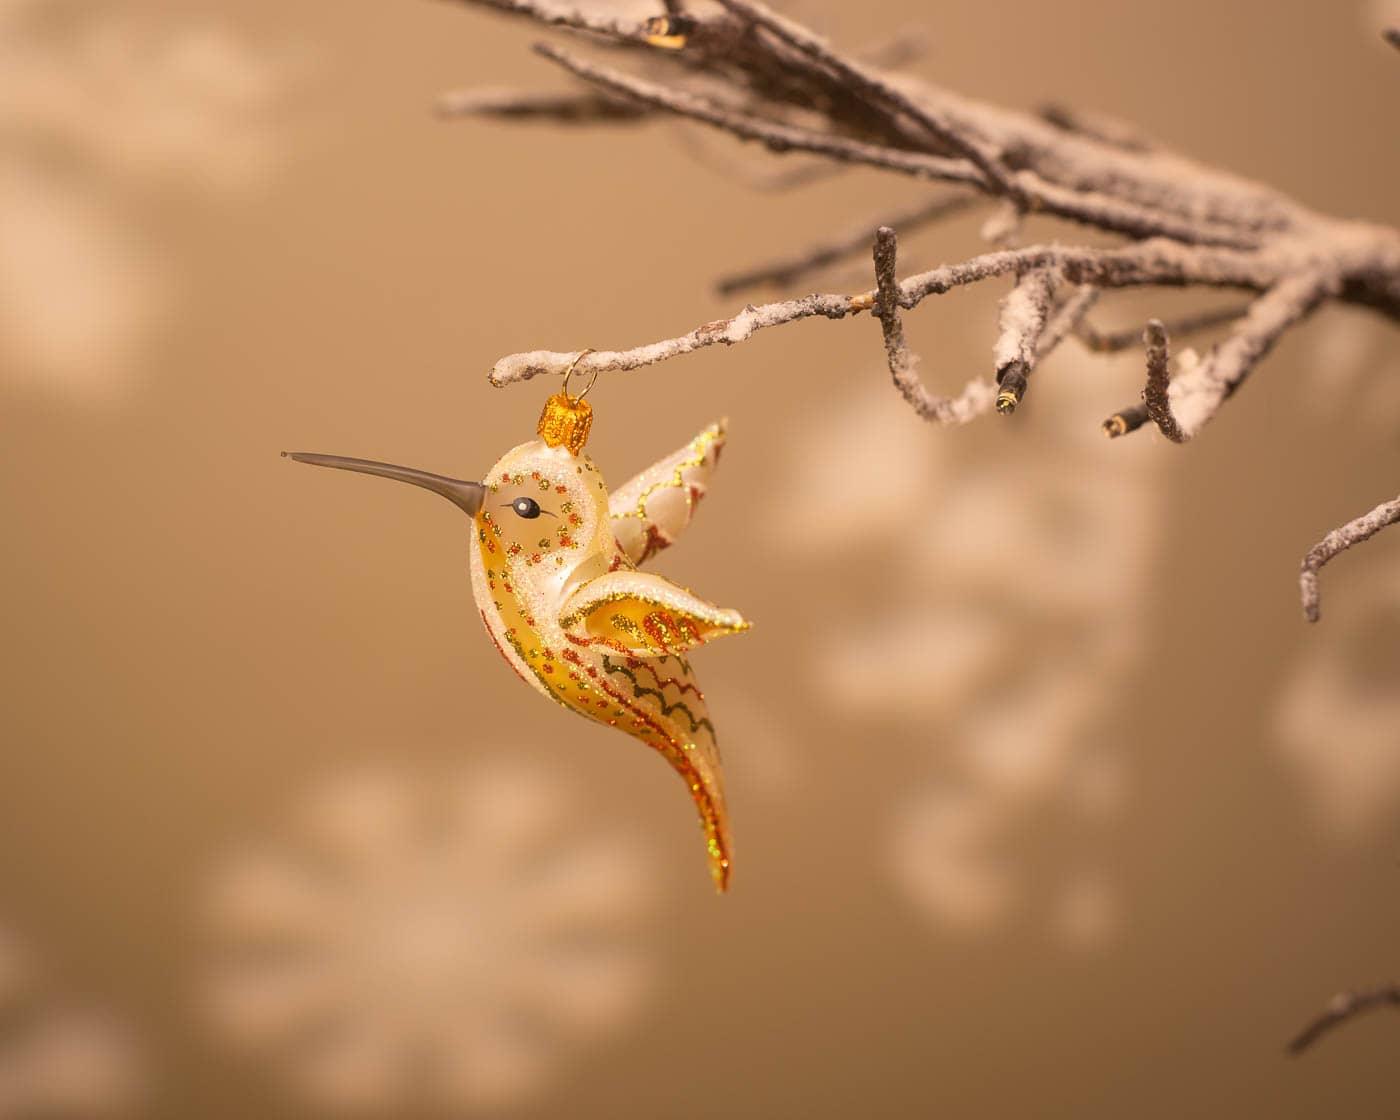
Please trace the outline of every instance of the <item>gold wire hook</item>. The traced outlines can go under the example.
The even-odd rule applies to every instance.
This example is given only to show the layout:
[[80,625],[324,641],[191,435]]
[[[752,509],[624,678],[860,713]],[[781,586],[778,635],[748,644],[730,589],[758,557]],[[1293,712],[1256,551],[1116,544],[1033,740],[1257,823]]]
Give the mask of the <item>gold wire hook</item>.
[[[585,348],[573,360],[565,373],[562,391],[565,396],[569,396],[567,388],[570,376],[580,361],[589,354],[596,352],[593,348]],[[598,371],[594,370],[589,382],[574,400],[582,400],[588,391],[590,391],[597,379]]]

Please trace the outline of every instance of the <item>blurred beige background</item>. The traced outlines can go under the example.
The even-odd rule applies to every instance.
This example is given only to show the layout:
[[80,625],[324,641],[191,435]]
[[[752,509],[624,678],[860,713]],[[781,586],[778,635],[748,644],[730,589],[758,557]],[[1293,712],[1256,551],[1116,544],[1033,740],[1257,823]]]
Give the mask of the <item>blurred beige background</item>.
[[[473,478],[532,431],[545,387],[488,388],[490,362],[512,350],[627,346],[679,333],[733,309],[712,280],[918,197],[918,186],[857,170],[791,194],[752,191],[722,166],[778,167],[763,154],[661,125],[582,132],[433,120],[432,99],[451,87],[560,82],[528,49],[540,30],[450,2],[43,2],[1,3],[0,505],[5,628],[0,744],[0,1113],[229,1118],[331,1115],[581,1117],[1385,1116],[1392,1113],[1400,1023],[1380,1014],[1290,1061],[1281,1045],[1336,989],[1400,975],[1400,540],[1382,537],[1326,570],[1322,624],[1300,621],[1295,565],[1317,536],[1400,489],[1400,335],[1361,315],[1330,311],[1290,337],[1199,441],[1179,449],[1145,434],[1109,445],[1096,425],[1139,390],[1138,364],[1063,347],[1015,418],[949,431],[923,427],[889,390],[874,322],[806,323],[598,384],[592,455],[614,486],[724,414],[732,439],[702,515],[657,570],[756,620],[754,632],[696,656],[726,753],[739,860],[730,897],[711,895],[689,804],[667,768],[621,737],[570,719],[513,682],[474,618],[461,517],[417,493],[289,466],[283,447],[366,455]],[[929,47],[914,69],[952,88],[1020,107],[1052,99],[1121,116],[1164,141],[1341,213],[1398,223],[1400,59],[1377,38],[1388,6],[1317,1],[808,3],[792,12],[846,45],[921,24]],[[923,305],[907,322],[926,374],[948,388],[987,370],[998,290],[987,286]],[[977,251],[977,217],[922,234],[906,253],[910,271]],[[1193,302],[1181,294],[1107,300],[1098,318],[1119,327]],[[820,286],[865,288],[859,265]]]

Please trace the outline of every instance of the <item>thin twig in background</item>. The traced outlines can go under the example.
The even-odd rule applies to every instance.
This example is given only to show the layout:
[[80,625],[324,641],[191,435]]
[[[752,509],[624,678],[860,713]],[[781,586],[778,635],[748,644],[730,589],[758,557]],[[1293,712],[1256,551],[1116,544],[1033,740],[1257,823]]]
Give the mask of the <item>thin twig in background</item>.
[[965,161],[876,145],[790,124],[765,119],[684,90],[669,88],[587,61],[550,44],[536,44],[535,51],[578,77],[616,94],[632,97],[643,104],[719,128],[742,139],[761,142],[773,153],[804,151],[845,162],[867,165],[920,178],[972,185],[978,184],[977,170]]
[[1308,1049],[1324,1035],[1345,1023],[1366,1012],[1384,1007],[1400,1008],[1400,985],[1385,984],[1367,990],[1340,993],[1331,1000],[1325,1011],[1313,1020],[1296,1036],[1289,1043],[1287,1048],[1289,1052],[1296,1055]]
[[[1174,320],[1165,321],[1163,325],[1169,336],[1179,338],[1231,322],[1243,316],[1248,310],[1249,304],[1232,304],[1227,306]],[[1082,321],[1075,333],[1089,350],[1103,353],[1116,352],[1143,344],[1144,336],[1142,329],[1136,327],[1114,331],[1104,331],[1096,328],[1087,321]]]
[[1100,297],[1100,290],[1091,285],[1081,285],[1059,305],[1045,328],[1037,350],[1037,362],[1045,360],[1065,338],[1077,333],[1085,324],[1086,317]]
[[[697,12],[680,0],[666,0],[663,14],[641,23],[625,21],[598,0],[455,0],[485,6],[572,31],[637,62],[647,74],[630,73],[545,44],[537,48],[602,100],[554,104],[556,118],[576,125],[617,120],[600,106],[627,102],[646,118],[684,118],[780,154],[802,153],[833,162],[956,185],[1010,205],[985,232],[1015,243],[1023,219],[1049,215],[1122,239],[1115,247],[1049,244],[1007,248],[899,280],[894,273],[894,233],[877,238],[877,289],[852,295],[826,292],[747,308],[680,336],[620,351],[597,350],[578,363],[580,374],[605,373],[652,365],[716,343],[736,344],[761,329],[813,317],[837,319],[877,306],[896,387],[922,417],[948,423],[953,403],[929,393],[915,375],[898,314],[953,287],[1011,275],[1018,283],[1003,308],[994,366],[1010,412],[1031,371],[1071,330],[1093,350],[1123,349],[1137,332],[1098,333],[1084,318],[1094,299],[1124,286],[1227,287],[1251,293],[1249,303],[1150,327],[1146,399],[1103,422],[1108,435],[1125,436],[1151,420],[1170,437],[1185,442],[1200,432],[1282,337],[1326,302],[1368,307],[1400,323],[1400,231],[1319,214],[1271,188],[1192,161],[1147,139],[1125,123],[1056,105],[1037,114],[1011,111],[953,94],[847,54],[755,0],[725,0]],[[721,290],[794,282],[856,250],[851,236],[825,240],[803,254],[728,277]],[[560,351],[534,351],[502,357],[490,372],[495,385],[563,371],[583,347]],[[1228,335],[1202,357],[1185,350],[1169,380],[1167,338],[1228,323]],[[986,394],[964,392],[956,421],[985,410]],[[503,103],[486,101],[479,113],[501,115]],[[883,223],[910,229],[916,219]],[[1394,28],[1384,36],[1400,46]]]
[[677,128],[674,133],[682,151],[698,164],[718,173],[752,190],[761,192],[784,193],[842,176],[850,169],[850,165],[810,157],[801,162],[797,160],[753,162],[713,148],[700,133],[700,128]]
[[759,265],[719,279],[714,287],[719,294],[728,295],[763,285],[789,286],[812,273],[870,248],[875,230],[882,226],[908,231],[972,207],[980,201],[979,195],[965,192],[949,192],[919,205],[877,221],[864,223],[845,236],[816,244],[800,254]]
[[878,111],[906,118],[929,135],[936,144],[965,159],[975,167],[984,179],[978,184],[990,192],[1012,199],[1023,209],[1029,206],[1021,187],[1013,181],[999,154],[994,152],[973,132],[935,108],[916,102],[876,72],[829,49],[818,37],[762,5],[744,0],[718,0],[722,5],[743,19],[771,34],[831,72],[842,83]]
[[1049,123],[1060,129],[1130,151],[1146,152],[1158,146],[1126,123],[1104,115],[1082,111],[1056,103],[1041,106],[1038,114]]
[[440,96],[435,106],[438,115],[447,118],[462,116],[492,117],[517,120],[536,120],[566,124],[640,121],[649,113],[633,101],[611,98],[593,93],[570,94],[482,88],[447,93]]

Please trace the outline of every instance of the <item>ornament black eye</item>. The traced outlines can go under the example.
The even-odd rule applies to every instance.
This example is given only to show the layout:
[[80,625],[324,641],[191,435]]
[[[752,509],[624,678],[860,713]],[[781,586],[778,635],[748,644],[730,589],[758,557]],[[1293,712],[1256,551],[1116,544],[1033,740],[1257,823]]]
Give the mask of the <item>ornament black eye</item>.
[[511,507],[518,516],[527,519],[533,519],[538,517],[542,511],[540,506],[534,499],[522,496],[516,499],[511,503]]

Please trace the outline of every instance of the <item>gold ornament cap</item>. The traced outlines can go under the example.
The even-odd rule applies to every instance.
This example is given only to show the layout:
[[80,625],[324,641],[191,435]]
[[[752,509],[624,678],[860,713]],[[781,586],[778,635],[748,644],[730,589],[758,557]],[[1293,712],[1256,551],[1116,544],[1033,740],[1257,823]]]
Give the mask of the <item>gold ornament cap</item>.
[[590,404],[581,397],[573,397],[562,391],[550,397],[546,402],[538,424],[538,432],[548,447],[566,446],[572,454],[578,455],[585,445],[591,430],[593,409]]

